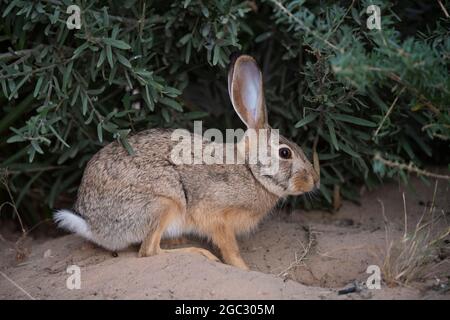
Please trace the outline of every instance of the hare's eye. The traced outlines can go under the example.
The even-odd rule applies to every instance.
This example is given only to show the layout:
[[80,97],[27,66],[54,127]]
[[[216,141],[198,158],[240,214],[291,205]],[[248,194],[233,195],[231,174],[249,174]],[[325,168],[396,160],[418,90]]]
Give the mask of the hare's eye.
[[279,149],[279,156],[284,159],[290,159],[292,157],[292,153],[290,149],[284,147]]

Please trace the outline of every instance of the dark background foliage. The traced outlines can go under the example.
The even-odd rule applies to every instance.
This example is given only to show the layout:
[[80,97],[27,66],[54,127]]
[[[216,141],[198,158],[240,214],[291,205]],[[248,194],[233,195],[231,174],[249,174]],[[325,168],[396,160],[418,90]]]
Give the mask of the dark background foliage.
[[[81,8],[82,28],[69,31],[66,25],[68,7],[73,1],[58,0],[2,0],[0,6],[1,17],[0,28],[0,165],[3,170],[0,203],[14,202],[26,223],[32,225],[51,215],[52,209],[72,205],[85,164],[95,152],[110,141],[117,140],[132,153],[126,139],[129,134],[150,127],[191,127],[195,119],[205,120],[204,127],[229,128],[243,127],[230,104],[226,87],[226,68],[230,53],[240,51],[254,55],[263,69],[270,124],[298,143],[309,156],[320,160],[322,185],[320,196],[314,199],[301,196],[291,203],[309,208],[320,206],[330,207],[340,196],[357,201],[361,184],[373,188],[385,178],[399,177],[406,182],[410,170],[427,165],[449,165],[450,118],[449,109],[450,22],[448,1],[309,1],[297,0],[235,1],[223,0],[145,1],[137,0],[115,1],[75,1]],[[381,7],[381,30],[368,30],[366,7],[375,3]],[[2,206],[2,217],[14,217],[12,206]]]

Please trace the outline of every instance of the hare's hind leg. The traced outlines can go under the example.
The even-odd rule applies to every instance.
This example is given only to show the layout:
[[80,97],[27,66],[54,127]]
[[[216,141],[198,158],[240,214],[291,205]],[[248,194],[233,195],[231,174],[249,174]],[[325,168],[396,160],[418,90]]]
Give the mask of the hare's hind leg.
[[157,201],[158,201],[157,212],[153,212],[150,214],[157,216],[157,217],[150,226],[148,233],[144,240],[142,242],[139,252],[139,257],[145,257],[155,255],[161,252],[160,244],[162,235],[167,227],[173,219],[182,214],[178,205],[176,202],[167,198],[158,198]]
[[190,247],[173,249],[161,249],[160,247],[161,237],[173,219],[182,214],[180,208],[176,202],[163,197],[160,203],[160,214],[158,222],[155,223],[155,226],[152,226],[148,234],[142,243],[139,252],[139,257],[143,257],[155,255],[159,253],[178,253],[176,252],[195,253],[200,254],[213,261],[220,261],[219,259],[206,249],[194,247]]

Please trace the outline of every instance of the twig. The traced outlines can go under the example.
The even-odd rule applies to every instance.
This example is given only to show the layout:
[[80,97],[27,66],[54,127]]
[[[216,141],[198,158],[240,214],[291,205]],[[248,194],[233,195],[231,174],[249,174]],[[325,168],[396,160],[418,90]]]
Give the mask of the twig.
[[[118,16],[110,15],[108,14],[109,19],[125,23],[130,25],[139,26],[141,23],[141,19],[137,19],[129,18]],[[65,4],[58,0],[43,0],[43,1],[53,5],[60,6],[65,6],[63,5]],[[159,23],[164,21],[164,18],[160,16],[150,18],[146,19],[146,20]],[[103,13],[101,12],[93,9],[89,9],[89,11],[99,14]]]
[[284,8],[283,4],[276,0],[271,0],[271,2],[275,4],[278,8],[288,16],[294,20],[306,31],[311,34],[315,37],[320,40],[333,49],[342,53],[345,51],[330,42],[326,39],[323,38],[313,30],[312,30],[307,26],[297,17],[285,7]]
[[12,207],[16,216],[17,216],[21,229],[23,235],[26,235],[26,230],[22,222],[22,220],[19,213],[18,212],[16,204],[14,199],[11,193],[10,189],[8,185],[7,178],[7,174],[8,174],[7,170],[2,170],[0,180],[1,178],[1,182],[4,186],[7,192],[10,199],[10,201],[5,203],[9,203]]
[[408,231],[407,222],[408,224],[407,215],[407,210],[406,206],[405,193],[403,192],[402,194],[404,210],[404,237],[406,240],[407,234],[407,229]]
[[431,101],[430,101],[422,94],[416,89],[403,82],[400,76],[392,72],[391,72],[387,75],[390,79],[395,81],[407,88],[408,90],[412,92],[417,96],[418,96],[420,101],[424,103],[424,105],[430,109],[431,111],[437,115],[440,115],[440,111],[437,107],[433,105]]
[[[331,36],[334,32],[338,31],[337,30],[340,26],[344,20],[345,18],[353,7],[355,2],[355,0],[352,0],[352,2],[343,16],[339,22],[332,31],[330,35]],[[328,36],[327,39],[329,38]]]
[[7,276],[7,275],[0,271],[0,275],[1,275],[13,285],[22,292],[31,300],[36,300],[35,298],[19,285],[13,280]]
[[399,94],[396,97],[389,108],[387,112],[383,118],[373,136],[376,137],[378,134],[382,126],[387,118],[391,113],[398,100],[398,99],[403,92],[405,88],[406,87],[403,87]]
[[0,80],[12,78],[20,76],[33,75],[39,72],[54,68],[61,65],[62,64],[66,64],[72,60],[72,58],[69,59],[43,67],[35,69],[31,71],[25,72],[20,72],[12,74],[4,75],[0,75]]
[[295,258],[293,262],[286,268],[277,275],[279,276],[283,276],[293,268],[300,265],[309,253],[311,249],[315,244],[316,242],[316,238],[313,232],[309,226],[308,228],[308,243],[306,247],[303,246],[303,252],[301,256],[297,258],[297,254],[295,252]]
[[384,203],[381,199],[377,199],[381,206],[381,210],[384,224],[385,230],[385,238],[386,250],[389,246],[389,233],[390,235],[389,229],[389,225],[387,217],[385,213],[385,210]]
[[389,167],[397,168],[401,170],[406,170],[406,171],[415,173],[418,175],[420,175],[432,178],[450,180],[450,175],[446,175],[434,173],[420,169],[413,165],[412,163],[406,164],[395,161],[391,161],[383,158],[378,153],[374,156],[374,160],[380,161],[384,164]]
[[138,22],[139,24],[139,32],[140,38],[141,40],[143,36],[143,32],[145,24],[145,17],[146,7],[146,3],[144,0],[142,3],[142,13],[141,17]]
[[42,49],[43,45],[39,45],[36,47],[31,49],[27,49],[16,51],[11,51],[7,53],[4,53],[0,54],[0,60],[4,60],[8,61],[8,60],[22,57],[31,55],[32,54],[36,52],[38,52]]
[[450,16],[446,9],[442,3],[441,0],[437,0],[441,8],[444,13],[444,15],[447,17],[445,18],[450,18]]

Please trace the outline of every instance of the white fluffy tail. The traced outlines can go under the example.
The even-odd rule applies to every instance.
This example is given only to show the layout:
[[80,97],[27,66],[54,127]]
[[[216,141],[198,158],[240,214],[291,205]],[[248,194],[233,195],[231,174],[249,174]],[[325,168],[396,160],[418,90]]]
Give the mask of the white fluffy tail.
[[53,217],[55,222],[58,226],[58,227],[75,233],[85,238],[90,239],[92,235],[90,229],[85,220],[81,217],[68,210],[62,209],[55,212]]

